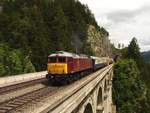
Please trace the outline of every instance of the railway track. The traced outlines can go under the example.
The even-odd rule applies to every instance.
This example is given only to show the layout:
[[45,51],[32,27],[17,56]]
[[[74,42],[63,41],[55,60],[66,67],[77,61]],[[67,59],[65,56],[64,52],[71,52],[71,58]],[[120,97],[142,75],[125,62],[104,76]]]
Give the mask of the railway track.
[[[77,84],[75,82],[74,84],[76,85],[74,87],[71,83],[71,85],[65,86],[66,88],[62,87],[52,86],[46,86],[36,90],[30,92],[19,96],[6,101],[0,103],[0,113],[16,113],[16,110],[18,113],[18,110],[22,110],[23,106],[28,104],[31,103],[31,104],[36,103],[40,101],[45,98],[49,97],[55,94],[56,94],[56,92],[62,91],[67,88],[68,90],[68,88],[75,89],[73,90],[69,93],[70,94],[66,96],[59,100],[55,103],[54,103],[49,107],[48,111],[52,111],[61,104],[69,98],[74,94],[76,93],[86,85],[90,83],[90,81],[92,81],[97,78],[97,74],[103,73],[106,69],[104,68],[99,72],[100,71],[93,73],[93,76],[89,77],[91,76],[87,76],[86,75],[85,80],[80,79],[81,83],[80,84],[77,80]],[[79,83],[79,84],[80,85],[77,85],[78,84]],[[23,85],[22,87],[24,87]],[[5,92],[7,92],[6,90]]]
[[52,93],[53,91],[53,94],[55,90],[59,88],[57,87],[50,87],[46,86],[42,88],[32,92],[25,94],[15,98],[9,100],[4,102],[0,103],[0,113],[10,113],[14,111],[16,109],[20,107],[21,107],[21,106],[34,101],[37,101],[46,96]]
[[30,87],[28,86],[34,85],[38,83],[46,81],[46,79],[45,78],[42,78],[38,79],[29,81],[16,84],[8,86],[2,87],[0,89],[0,95],[12,92],[13,91],[21,89],[25,87]]

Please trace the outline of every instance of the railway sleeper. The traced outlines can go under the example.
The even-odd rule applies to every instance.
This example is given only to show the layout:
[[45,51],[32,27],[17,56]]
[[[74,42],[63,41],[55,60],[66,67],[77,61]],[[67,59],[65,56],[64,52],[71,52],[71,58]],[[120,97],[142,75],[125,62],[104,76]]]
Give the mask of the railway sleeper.
[[0,110],[6,110],[4,111],[8,110],[11,110],[12,108],[13,107],[2,106],[4,107],[0,107]]
[[0,109],[0,113],[6,113],[6,110],[4,110]]

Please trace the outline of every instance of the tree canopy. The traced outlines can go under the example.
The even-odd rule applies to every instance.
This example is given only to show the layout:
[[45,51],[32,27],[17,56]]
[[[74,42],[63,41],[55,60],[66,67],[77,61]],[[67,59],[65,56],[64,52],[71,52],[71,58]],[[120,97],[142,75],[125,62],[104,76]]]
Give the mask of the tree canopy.
[[[105,34],[109,34],[104,28],[100,28],[97,23],[93,15],[87,5],[82,5],[79,1],[75,0],[3,0],[1,5],[2,9],[0,13],[0,44],[7,44],[10,49],[14,50],[11,54],[10,59],[15,59],[18,61],[14,65],[18,66],[22,63],[16,59],[20,59],[16,56],[21,53],[16,52],[19,50],[24,57],[28,57],[30,64],[32,63],[37,71],[45,70],[47,65],[47,56],[52,52],[58,50],[62,50],[70,52],[76,52],[84,54],[92,55],[94,54],[89,43],[87,43],[87,30],[90,24],[92,25],[101,32]],[[21,67],[16,67],[15,71],[18,73],[22,71]],[[1,69],[4,74],[5,72],[4,67],[0,64]],[[82,43],[79,49],[78,47],[78,42]]]
[[33,72],[35,71],[35,69],[29,58],[30,57],[25,57],[22,53],[20,49],[12,49],[5,44],[0,44],[0,76],[8,75],[12,75],[24,73]]
[[122,55],[120,60],[115,64],[114,68],[114,72],[113,91],[113,99],[117,107],[117,112],[120,113],[134,113],[132,112],[139,113],[149,113],[150,105],[150,85],[149,81],[150,79],[150,75],[149,64],[145,63],[142,57],[141,56],[140,49],[136,38],[134,37],[131,41],[128,47],[124,47],[124,48],[118,50]]
[[134,60],[124,59],[126,60],[121,60],[116,63],[114,67],[114,73],[113,88],[113,99],[117,107],[117,112],[120,113],[134,113],[132,112],[139,113],[146,113],[143,111],[145,111],[143,107],[145,106],[146,108],[146,99],[147,99],[145,94],[146,90],[146,87],[142,80],[140,78],[140,73],[137,66],[135,61]]

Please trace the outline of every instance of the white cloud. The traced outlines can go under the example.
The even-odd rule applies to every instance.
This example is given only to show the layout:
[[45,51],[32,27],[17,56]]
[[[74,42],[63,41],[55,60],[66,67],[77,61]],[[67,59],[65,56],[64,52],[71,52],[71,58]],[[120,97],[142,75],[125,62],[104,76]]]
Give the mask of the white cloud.
[[94,14],[99,25],[105,27],[109,32],[111,41],[117,45],[119,43],[123,43],[127,46],[133,37],[136,37],[138,40],[140,47],[142,51],[149,50],[150,50],[150,6],[150,1],[148,0],[104,0],[80,0],[82,3],[87,4]]

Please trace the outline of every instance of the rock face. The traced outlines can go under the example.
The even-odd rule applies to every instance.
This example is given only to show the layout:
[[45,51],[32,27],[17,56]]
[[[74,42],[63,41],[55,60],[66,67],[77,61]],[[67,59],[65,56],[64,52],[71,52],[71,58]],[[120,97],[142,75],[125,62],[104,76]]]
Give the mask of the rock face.
[[92,44],[91,45],[92,50],[94,51],[96,56],[101,56],[99,57],[106,56],[111,56],[111,50],[110,41],[108,37],[109,37],[108,33],[105,33],[100,30],[97,30],[94,26],[90,25],[89,24],[88,33],[88,43]]

